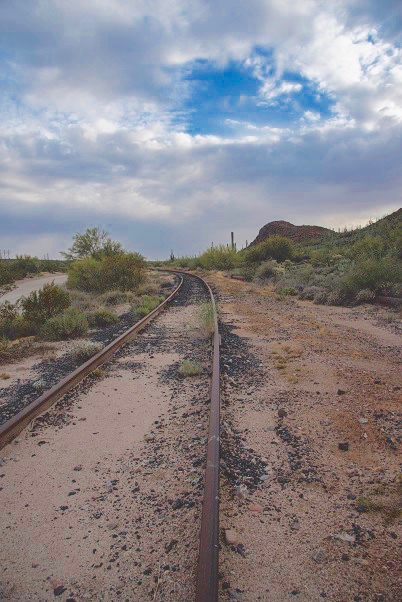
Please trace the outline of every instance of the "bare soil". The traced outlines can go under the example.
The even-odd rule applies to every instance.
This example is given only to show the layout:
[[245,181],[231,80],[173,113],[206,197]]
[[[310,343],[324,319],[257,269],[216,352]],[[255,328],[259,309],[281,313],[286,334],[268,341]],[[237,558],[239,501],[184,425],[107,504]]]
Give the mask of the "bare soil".
[[221,520],[222,536],[220,598],[246,601],[361,602],[400,601],[401,574],[398,554],[401,540],[400,421],[400,328],[389,310],[371,307],[339,308],[320,306],[290,298],[281,299],[268,288],[261,288],[216,274],[208,279],[219,299],[222,339],[223,396],[222,403],[222,463]]

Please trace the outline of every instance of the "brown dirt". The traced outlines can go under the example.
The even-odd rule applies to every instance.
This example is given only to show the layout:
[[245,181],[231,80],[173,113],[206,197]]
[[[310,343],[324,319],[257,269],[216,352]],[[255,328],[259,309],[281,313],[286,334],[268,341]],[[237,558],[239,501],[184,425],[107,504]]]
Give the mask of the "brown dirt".
[[[281,300],[272,291],[216,275],[208,279],[220,297],[219,305],[223,324],[234,326],[234,332],[249,348],[251,369],[242,358],[239,377],[230,373],[238,352],[227,347],[223,335],[223,463],[228,462],[229,452],[240,460],[251,453],[255,467],[261,459],[268,463],[266,475],[255,490],[250,485],[244,501],[235,495],[236,485],[248,482],[240,478],[223,477],[222,482],[221,528],[235,530],[237,545],[228,545],[222,537],[220,600],[234,599],[252,602],[259,600],[281,602],[292,600],[305,602],[400,601],[400,567],[397,554],[402,534],[398,520],[400,509],[398,414],[400,410],[400,338],[395,324],[386,325],[386,310],[369,308],[331,308],[287,298]],[[340,451],[338,443],[348,443],[349,451]]]

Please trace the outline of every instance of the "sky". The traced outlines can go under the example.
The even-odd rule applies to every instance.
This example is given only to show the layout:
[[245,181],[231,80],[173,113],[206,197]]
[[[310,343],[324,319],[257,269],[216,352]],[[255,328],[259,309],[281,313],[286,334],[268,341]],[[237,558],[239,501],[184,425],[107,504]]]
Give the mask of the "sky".
[[134,0],[0,0],[0,250],[54,257],[69,246],[73,234],[95,225],[105,229],[129,250],[137,250],[149,258],[168,258],[171,248],[176,255],[199,253],[212,243],[229,242],[232,230],[239,247],[252,239],[266,222],[282,219],[298,224],[313,224],[336,228],[366,223],[400,207],[402,175],[402,2],[393,0]]

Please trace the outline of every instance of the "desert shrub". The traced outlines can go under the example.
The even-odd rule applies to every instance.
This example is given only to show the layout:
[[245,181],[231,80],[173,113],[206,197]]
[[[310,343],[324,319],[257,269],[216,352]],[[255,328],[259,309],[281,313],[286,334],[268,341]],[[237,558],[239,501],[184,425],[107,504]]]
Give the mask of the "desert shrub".
[[326,304],[328,299],[328,293],[326,292],[320,292],[316,294],[314,298],[314,303],[317,304]]
[[0,336],[12,340],[34,335],[38,332],[38,325],[29,321],[22,316],[18,314],[15,318],[7,320],[5,319],[0,319]]
[[103,345],[98,342],[85,341],[74,346],[71,352],[72,357],[77,361],[84,362],[88,360],[96,354],[103,349]]
[[329,292],[327,296],[327,305],[334,306],[339,306],[346,305],[347,303],[347,299],[345,295],[339,290],[334,290],[336,291]]
[[153,296],[158,295],[160,289],[159,285],[153,282],[146,282],[144,283],[139,285],[136,290],[136,294],[140,296],[145,295],[149,295]]
[[353,264],[348,272],[342,277],[341,284],[341,289],[344,294],[352,296],[360,290],[368,289],[375,292],[394,283],[399,283],[402,279],[402,267],[400,261],[392,257],[388,256],[383,258],[378,259],[371,257],[357,262]]
[[127,292],[119,290],[112,290],[104,293],[99,297],[100,301],[106,305],[112,306],[120,304],[126,302],[127,296]]
[[180,366],[178,371],[181,376],[186,377],[196,376],[202,374],[203,370],[202,365],[198,362],[194,361],[184,360]]
[[368,258],[379,259],[385,255],[387,251],[387,244],[385,239],[379,236],[367,235],[354,243],[347,252],[347,256],[354,259],[359,258]]
[[268,260],[259,265],[255,272],[255,278],[262,280],[267,280],[274,277],[278,274],[278,263],[274,260]]
[[21,340],[12,342],[5,339],[0,339],[0,364],[6,364],[14,362],[30,355],[37,350],[37,346],[31,338],[27,338]]
[[41,331],[41,337],[46,340],[61,340],[80,337],[88,332],[88,322],[84,313],[76,308],[68,308],[65,312],[46,321]]
[[43,323],[48,319],[60,313],[70,305],[70,296],[63,288],[53,283],[49,283],[44,285],[39,291],[33,291],[25,298],[20,299],[24,318],[33,323]]
[[8,264],[0,259],[0,286],[2,285],[9,284],[13,282],[13,276]]
[[82,311],[90,311],[96,309],[99,303],[97,298],[91,294],[86,292],[75,289],[70,289],[69,293],[71,301],[71,306]]
[[138,316],[142,317],[147,315],[161,303],[165,299],[160,296],[155,296],[143,295],[139,300],[134,302],[132,308],[133,313]]
[[145,277],[145,262],[143,257],[137,253],[127,253],[119,255],[103,256],[97,259],[91,257],[74,261],[70,264],[68,272],[68,286],[74,288],[88,292],[103,293],[109,290],[119,289],[125,291],[134,289],[142,283]]
[[372,303],[375,301],[376,293],[368,289],[364,289],[362,290],[361,290],[357,293],[355,298],[357,303],[361,304],[362,303]]
[[86,314],[87,319],[90,326],[96,326],[101,327],[110,325],[116,323],[118,320],[118,316],[112,311],[106,307],[100,307],[95,310]]
[[40,261],[38,258],[27,255],[20,255],[22,256],[17,256],[16,260],[11,263],[12,270],[17,278],[22,278],[29,274],[37,274],[40,270]]
[[189,261],[189,267],[200,267],[206,270],[228,270],[232,269],[238,265],[239,259],[236,250],[224,245],[219,245],[215,246],[212,246],[201,254],[200,256]]
[[278,287],[277,292],[282,295],[285,296],[297,296],[298,292],[295,288],[291,287]]
[[248,249],[245,254],[245,260],[248,264],[269,259],[274,259],[280,262],[284,261],[287,259],[291,259],[293,255],[293,246],[291,241],[287,238],[282,236],[275,235],[268,238],[262,242]]
[[299,295],[300,299],[310,300],[314,300],[316,296],[320,293],[322,293],[326,291],[321,288],[316,286],[309,286],[311,287],[306,287]]

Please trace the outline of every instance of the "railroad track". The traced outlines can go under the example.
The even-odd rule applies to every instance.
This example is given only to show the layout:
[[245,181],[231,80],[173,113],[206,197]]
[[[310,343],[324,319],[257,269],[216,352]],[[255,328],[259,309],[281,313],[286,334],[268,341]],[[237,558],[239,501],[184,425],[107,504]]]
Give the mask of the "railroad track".
[[83,381],[90,373],[113,357],[122,346],[128,343],[170,304],[174,304],[175,300],[185,284],[196,281],[202,286],[212,305],[213,311],[214,330],[212,338],[212,368],[209,393],[209,420],[203,497],[195,594],[195,602],[215,602],[218,598],[218,563],[219,541],[219,442],[220,420],[220,375],[219,354],[220,340],[216,307],[213,294],[208,284],[198,276],[186,274],[185,272],[175,271],[178,278],[178,282],[169,297],[148,315],[115,339],[101,351],[51,388],[0,426],[0,449],[6,446],[30,423]]

